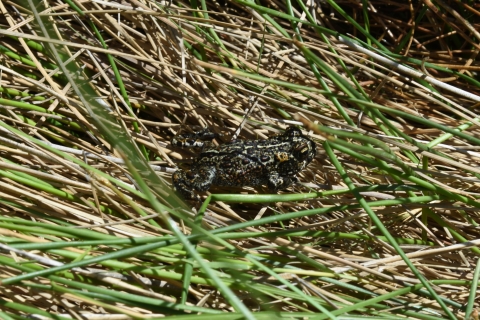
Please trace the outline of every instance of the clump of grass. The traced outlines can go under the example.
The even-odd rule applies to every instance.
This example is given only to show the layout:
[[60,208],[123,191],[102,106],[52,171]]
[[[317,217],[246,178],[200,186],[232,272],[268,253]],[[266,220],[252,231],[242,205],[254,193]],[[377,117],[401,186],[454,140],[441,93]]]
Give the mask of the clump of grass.
[[[346,317],[438,319],[478,318],[477,286],[480,270],[477,149],[480,145],[477,111],[480,89],[478,78],[478,8],[464,3],[432,3],[348,2],[286,2],[256,3],[238,0],[233,2],[49,2],[28,1],[0,5],[0,77],[0,211],[1,318],[18,319],[32,314],[59,319],[93,317],[103,314],[126,318],[194,317],[239,318],[335,318]],[[318,144],[319,155],[299,176],[302,183],[273,195],[260,188],[210,189],[200,206],[194,207],[177,196],[170,186],[171,173],[194,154],[170,147],[169,140],[175,133],[208,127],[219,135],[218,144],[234,138],[260,139],[283,130],[288,125],[302,126]]]

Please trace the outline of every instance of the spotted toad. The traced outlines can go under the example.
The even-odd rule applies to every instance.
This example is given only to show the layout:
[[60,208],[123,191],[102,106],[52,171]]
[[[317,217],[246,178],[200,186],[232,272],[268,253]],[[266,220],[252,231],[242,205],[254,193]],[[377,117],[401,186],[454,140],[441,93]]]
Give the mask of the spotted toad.
[[202,148],[202,150],[191,166],[190,170],[179,169],[172,175],[173,187],[187,200],[201,200],[195,191],[207,191],[212,185],[221,186],[254,186],[267,185],[270,191],[277,191],[289,187],[292,183],[297,181],[296,174],[305,168],[316,155],[316,147],[314,142],[303,134],[297,127],[289,126],[283,134],[276,135],[264,140],[238,140],[216,147],[210,142],[205,142],[201,139],[212,139],[216,136],[206,129],[192,134],[177,135],[171,140],[172,145],[178,147],[193,147]]

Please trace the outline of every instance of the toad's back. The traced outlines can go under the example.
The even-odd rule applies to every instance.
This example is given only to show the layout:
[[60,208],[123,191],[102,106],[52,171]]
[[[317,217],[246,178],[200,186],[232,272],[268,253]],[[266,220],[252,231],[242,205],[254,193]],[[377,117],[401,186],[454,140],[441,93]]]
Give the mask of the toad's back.
[[284,134],[274,136],[265,140],[240,140],[216,147],[210,147],[204,150],[194,162],[190,171],[186,172],[180,170],[175,173],[173,177],[174,186],[185,196],[185,194],[191,195],[192,191],[186,189],[193,189],[201,191],[206,190],[212,185],[225,186],[257,186],[266,184],[272,191],[278,190],[288,187],[296,179],[295,175],[304,168],[316,156],[316,150],[314,142],[302,134],[300,130],[294,127],[289,127]]

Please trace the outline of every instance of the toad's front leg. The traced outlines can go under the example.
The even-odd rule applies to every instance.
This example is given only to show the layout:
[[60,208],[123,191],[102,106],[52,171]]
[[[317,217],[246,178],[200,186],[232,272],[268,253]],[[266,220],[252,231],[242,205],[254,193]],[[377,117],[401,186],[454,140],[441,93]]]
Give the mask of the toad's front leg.
[[208,190],[211,186],[216,174],[216,170],[215,167],[205,167],[203,168],[198,168],[193,171],[191,170],[186,171],[181,169],[177,170],[172,176],[172,180],[174,188],[177,191],[187,200],[191,200],[200,201],[200,197],[193,190],[204,191]]
[[287,176],[282,176],[277,173],[278,172],[272,172],[268,178],[267,185],[270,191],[276,192],[277,191],[285,189],[292,185],[294,183],[298,182],[298,177],[297,179],[294,175],[293,177]]

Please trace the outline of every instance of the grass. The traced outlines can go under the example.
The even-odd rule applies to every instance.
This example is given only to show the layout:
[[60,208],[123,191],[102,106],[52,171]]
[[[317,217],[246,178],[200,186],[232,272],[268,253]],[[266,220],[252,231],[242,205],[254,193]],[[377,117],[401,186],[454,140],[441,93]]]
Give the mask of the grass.
[[[94,318],[104,314],[124,319],[189,318],[230,319],[358,319],[478,319],[480,263],[478,137],[480,86],[478,74],[479,8],[475,2],[413,2],[409,3],[328,1],[313,5],[303,1],[257,2],[246,1],[136,2],[57,1],[49,3],[30,0],[0,5],[0,207],[0,319],[21,319],[33,314],[53,319]],[[224,144],[233,138],[262,139],[282,131],[289,125],[297,125],[317,143],[317,157],[299,176],[301,183],[273,195],[263,188],[210,188],[199,205],[184,202],[171,188],[171,174],[179,167],[186,168],[194,152],[170,147],[169,141],[173,135],[206,127],[221,135],[215,142]]]

